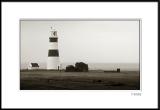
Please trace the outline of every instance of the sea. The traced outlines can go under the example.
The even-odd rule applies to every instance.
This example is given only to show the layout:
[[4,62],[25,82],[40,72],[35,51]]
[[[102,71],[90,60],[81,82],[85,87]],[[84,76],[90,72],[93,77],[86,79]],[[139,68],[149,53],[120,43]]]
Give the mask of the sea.
[[[123,71],[139,71],[139,63],[87,63],[89,68],[89,70],[106,70],[113,71],[118,69],[116,68],[120,68],[122,72]],[[64,69],[67,67],[65,66],[72,65],[73,65],[74,67],[75,63],[61,63],[60,65],[60,69]],[[39,68],[42,69],[46,69],[47,65],[48,64],[43,62],[41,63],[37,63],[39,64]],[[21,63],[20,66],[21,71],[23,69],[27,69],[28,65],[28,63]]]

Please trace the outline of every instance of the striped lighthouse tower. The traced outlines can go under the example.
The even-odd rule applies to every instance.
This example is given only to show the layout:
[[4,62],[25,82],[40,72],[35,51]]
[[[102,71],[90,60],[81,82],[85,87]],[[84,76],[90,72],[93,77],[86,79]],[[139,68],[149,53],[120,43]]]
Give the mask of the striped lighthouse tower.
[[51,36],[49,38],[49,47],[48,54],[47,65],[47,69],[50,70],[59,70],[59,66],[60,66],[59,62],[59,58],[58,43],[58,39],[57,32],[54,28],[53,30],[51,26]]

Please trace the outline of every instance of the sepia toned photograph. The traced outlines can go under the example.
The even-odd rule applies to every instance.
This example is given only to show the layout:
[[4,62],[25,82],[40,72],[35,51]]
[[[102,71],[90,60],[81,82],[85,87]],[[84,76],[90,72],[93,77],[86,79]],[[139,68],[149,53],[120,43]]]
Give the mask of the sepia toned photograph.
[[20,90],[141,90],[141,59],[140,55],[141,49],[141,19],[20,19],[19,23],[21,28],[19,29],[20,37]]
[[2,2],[2,23],[1,27],[2,35],[2,72],[1,76],[2,92],[2,108],[33,109],[42,109],[40,108],[53,109],[61,108],[64,109],[75,109],[73,108],[88,109],[96,108],[103,109],[137,109],[158,108],[159,104],[158,95],[159,91],[158,60],[158,2],[99,2],[101,1],[93,2],[73,2],[75,1],[67,2],[49,2]]

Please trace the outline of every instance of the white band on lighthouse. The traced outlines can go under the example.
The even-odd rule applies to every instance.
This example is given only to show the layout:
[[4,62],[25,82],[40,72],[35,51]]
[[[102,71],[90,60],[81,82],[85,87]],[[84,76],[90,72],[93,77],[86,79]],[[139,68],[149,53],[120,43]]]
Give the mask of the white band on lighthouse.
[[57,57],[48,57],[47,69],[50,70],[58,70],[59,66],[59,58]]
[[[50,70],[58,70],[59,68],[59,64],[60,66],[59,61],[59,57],[58,44],[58,40],[57,31],[53,30],[51,32],[51,36],[49,38],[49,47],[48,54],[47,65],[47,69]],[[52,30],[52,27],[51,28]]]
[[54,43],[49,43],[49,49],[58,49],[58,43],[56,42]]

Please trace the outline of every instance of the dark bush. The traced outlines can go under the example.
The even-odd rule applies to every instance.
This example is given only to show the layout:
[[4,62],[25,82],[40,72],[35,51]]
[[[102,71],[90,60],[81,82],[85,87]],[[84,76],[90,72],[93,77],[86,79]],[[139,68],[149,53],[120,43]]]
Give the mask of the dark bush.
[[67,66],[65,71],[68,72],[74,72],[75,71],[75,67],[73,65],[69,65]]
[[78,72],[88,72],[88,65],[82,62],[76,62],[75,67],[75,71]]

